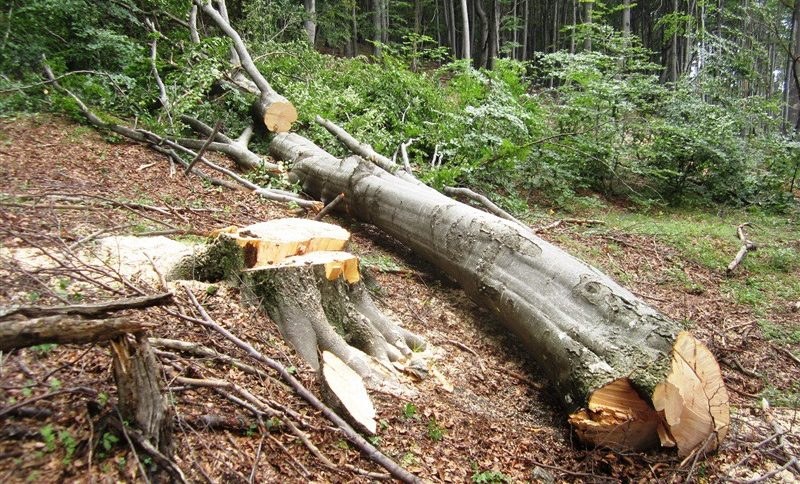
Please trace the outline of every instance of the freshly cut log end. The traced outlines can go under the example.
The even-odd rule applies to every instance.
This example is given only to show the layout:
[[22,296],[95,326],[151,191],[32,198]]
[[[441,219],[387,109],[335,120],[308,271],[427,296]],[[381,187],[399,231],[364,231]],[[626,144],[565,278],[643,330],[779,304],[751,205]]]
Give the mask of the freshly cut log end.
[[358,430],[374,436],[378,428],[375,420],[376,412],[361,377],[339,358],[329,351],[322,351],[322,374],[323,396],[329,405],[346,420]]
[[360,280],[358,261],[357,257],[347,252],[335,251],[322,251],[320,252],[312,252],[304,255],[288,257],[277,264],[270,266],[260,267],[263,268],[271,267],[280,268],[314,266],[316,265],[324,267],[326,280],[333,281],[342,276],[348,283],[353,284]]
[[653,404],[660,417],[659,435],[663,446],[677,446],[679,455],[686,456],[695,451],[711,451],[717,448],[726,435],[730,426],[729,398],[718,363],[708,348],[686,331],[677,336],[672,355],[672,369],[665,382],[658,385],[653,394]]
[[265,126],[270,132],[277,133],[289,132],[293,124],[299,118],[296,109],[293,104],[281,96],[276,95],[260,103],[256,106],[256,110],[259,116],[263,121]]
[[280,263],[288,257],[298,256],[321,251],[341,251],[347,245],[350,235],[348,231],[336,225],[305,219],[278,219],[255,224],[224,235],[234,239],[239,246],[243,249],[246,268],[272,266]]
[[659,424],[658,415],[648,403],[640,397],[627,378],[620,378],[594,392],[590,397],[587,409],[582,409],[570,415],[569,420],[580,439],[587,444],[621,450],[650,448],[658,443],[657,429]]
[[569,420],[581,440],[588,444],[618,449],[646,449],[660,443],[666,447],[677,447],[679,455],[686,456],[695,451],[710,451],[715,450],[728,431],[730,419],[728,395],[723,382],[719,366],[708,348],[687,332],[681,332],[676,338],[672,353],[671,368],[666,380],[656,386],[651,398],[652,406],[641,397],[627,378],[618,379],[592,393],[587,408],[572,414]]

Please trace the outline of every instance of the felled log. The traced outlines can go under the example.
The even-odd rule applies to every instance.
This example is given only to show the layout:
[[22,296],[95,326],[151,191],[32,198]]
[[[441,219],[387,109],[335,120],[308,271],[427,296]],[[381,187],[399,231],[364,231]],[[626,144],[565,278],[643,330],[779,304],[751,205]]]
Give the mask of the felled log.
[[137,333],[152,328],[153,324],[128,318],[92,319],[85,319],[61,315],[55,315],[46,317],[18,320],[8,320],[0,322],[0,351],[8,351],[15,348],[21,348],[44,344],[83,344],[109,340],[128,333]]
[[207,281],[230,280],[239,285],[248,301],[263,307],[278,326],[283,336],[314,369],[320,370],[319,351],[328,351],[336,355],[362,377],[378,381],[397,362],[407,359],[412,353],[412,348],[424,347],[422,339],[398,326],[377,308],[360,278],[357,258],[344,250],[350,238],[349,232],[335,225],[304,219],[280,219],[240,228],[225,229],[203,249],[179,262],[170,272],[171,279],[194,279]]
[[376,225],[456,280],[477,304],[493,311],[497,318],[517,334],[544,371],[571,414],[569,420],[581,439],[588,444],[623,449],[642,449],[653,445],[676,446],[682,456],[699,449],[714,450],[727,433],[729,422],[728,396],[716,360],[706,347],[678,325],[597,270],[515,224],[458,202],[429,188],[406,182],[357,157],[338,160],[298,134],[281,134],[274,138],[269,149],[275,157],[292,163],[291,174],[303,184],[304,191],[320,199],[328,199],[345,192],[349,212],[364,221]]
[[202,9],[233,42],[235,50],[242,67],[255,84],[260,94],[259,98],[252,107],[257,116],[262,120],[269,131],[277,133],[287,132],[298,118],[296,109],[291,102],[274,90],[269,83],[258,70],[241,38],[224,17],[211,4],[200,0],[194,0],[195,4]]

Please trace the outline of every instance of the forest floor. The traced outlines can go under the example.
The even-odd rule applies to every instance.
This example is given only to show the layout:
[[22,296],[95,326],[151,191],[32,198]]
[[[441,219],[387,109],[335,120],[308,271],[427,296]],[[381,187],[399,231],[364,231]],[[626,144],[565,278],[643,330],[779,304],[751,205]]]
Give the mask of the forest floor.
[[[597,265],[670,317],[687,323],[719,358],[732,401],[732,429],[718,452],[682,461],[668,449],[626,454],[582,447],[570,432],[564,412],[548,384],[511,335],[459,289],[408,250],[373,227],[342,218],[328,218],[353,232],[353,250],[381,283],[379,301],[385,311],[436,347],[436,367],[454,387],[449,392],[433,377],[413,384],[419,395],[406,400],[379,393],[373,395],[380,424],[374,445],[410,471],[434,482],[673,482],[757,479],[767,473],[769,482],[794,482],[800,474],[786,464],[790,455],[800,455],[800,313],[793,305],[800,301],[800,228],[795,218],[760,218],[750,236],[765,249],[751,254],[730,278],[723,269],[739,247],[734,230],[746,213],[709,214],[692,220],[667,213],[644,216],[607,205],[580,215],[604,220],[600,226],[564,223],[540,234]],[[24,117],[0,123],[0,306],[95,301],[121,297],[95,281],[116,275],[111,265],[98,269],[82,265],[80,254],[94,251],[99,236],[169,234],[174,238],[198,241],[197,235],[230,225],[241,226],[298,213],[281,204],[259,201],[246,192],[224,191],[179,173],[171,177],[166,159],[142,146],[110,143],[95,131],[55,117]],[[43,481],[138,481],[150,458],[135,451],[107,425],[116,399],[108,346],[45,345],[0,354],[0,482]],[[339,468],[327,468],[283,425],[266,425],[210,389],[197,389],[168,383],[169,398],[176,411],[175,461],[192,482],[366,482],[372,478],[345,468],[346,464],[375,473],[383,471],[353,448],[323,417],[275,380],[256,378],[217,361],[162,354],[168,377],[182,368],[186,375],[227,380],[280,407],[292,409],[313,443]],[[189,284],[213,319],[294,371],[297,378],[315,392],[319,390],[315,375],[281,339],[276,326],[264,314],[242,304],[235,288]],[[198,326],[156,307],[127,314],[158,324],[153,336],[198,342],[225,353],[245,358],[235,347]],[[151,282],[134,279],[124,291],[160,292]],[[185,295],[176,290],[175,305],[192,312]],[[540,216],[541,227],[561,216],[549,212]]]

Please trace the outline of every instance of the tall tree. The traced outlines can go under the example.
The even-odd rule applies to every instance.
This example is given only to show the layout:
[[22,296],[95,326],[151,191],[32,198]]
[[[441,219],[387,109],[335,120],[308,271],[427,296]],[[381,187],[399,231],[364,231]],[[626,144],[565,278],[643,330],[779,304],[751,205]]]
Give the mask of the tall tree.
[[786,104],[785,113],[785,122],[784,131],[796,134],[800,128],[800,14],[800,0],[795,0],[792,11],[791,24],[791,42],[789,47],[788,58],[784,87]]
[[462,37],[462,58],[467,59],[471,59],[470,46],[470,33],[469,16],[468,9],[467,0],[461,0],[462,18],[462,24],[463,28]]
[[586,26],[585,31],[584,46],[584,50],[588,52],[592,50],[592,34],[593,16],[593,12],[594,0],[582,0],[584,4],[584,25]]
[[309,43],[313,46],[315,45],[316,33],[316,0],[305,0],[304,2],[306,13],[306,18],[304,22],[304,26],[308,37]]

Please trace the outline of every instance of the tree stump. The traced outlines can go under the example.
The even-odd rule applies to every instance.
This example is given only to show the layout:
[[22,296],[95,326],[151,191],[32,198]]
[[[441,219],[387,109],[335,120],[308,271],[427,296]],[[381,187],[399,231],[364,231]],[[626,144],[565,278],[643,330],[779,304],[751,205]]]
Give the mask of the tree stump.
[[425,347],[423,339],[399,326],[378,309],[361,280],[356,256],[344,251],[350,237],[349,232],[335,225],[304,219],[280,219],[240,228],[232,227],[222,230],[207,246],[179,262],[170,272],[171,279],[196,279],[210,282],[228,280],[239,286],[248,302],[263,307],[278,326],[282,335],[315,370],[320,370],[319,352],[331,352],[370,384],[377,384],[393,372],[394,366],[410,358],[414,350]]
[[119,410],[124,420],[132,422],[153,445],[163,454],[169,458],[172,454],[173,413],[163,395],[161,367],[145,335],[133,336],[124,335],[111,341],[113,371],[118,390]]

